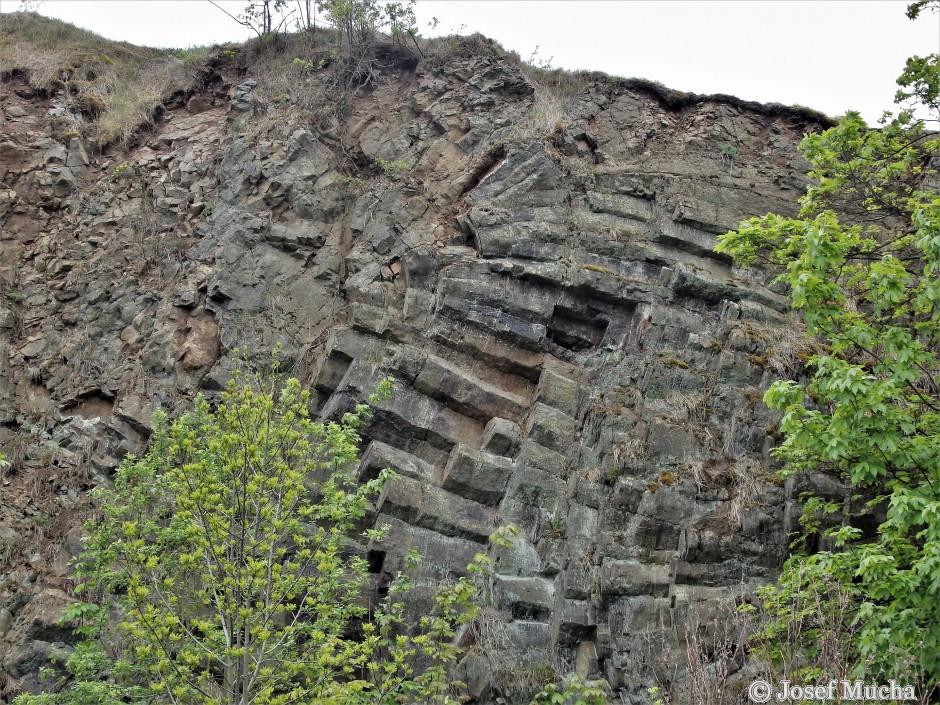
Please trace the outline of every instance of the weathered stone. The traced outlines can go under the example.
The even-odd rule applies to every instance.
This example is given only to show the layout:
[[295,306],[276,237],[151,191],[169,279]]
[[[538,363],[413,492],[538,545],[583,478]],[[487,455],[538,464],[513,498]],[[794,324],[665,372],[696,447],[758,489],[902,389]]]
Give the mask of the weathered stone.
[[546,327],[540,324],[533,324],[488,306],[452,297],[444,297],[440,304],[443,311],[453,315],[462,320],[487,329],[488,331],[507,343],[531,350],[539,350],[546,335]]
[[536,393],[536,401],[561,411],[572,417],[576,415],[579,407],[579,398],[582,387],[575,380],[566,378],[551,370],[546,369],[542,372]]
[[[564,548],[564,540],[560,539],[556,540],[543,536],[538,543],[539,572],[547,576],[553,576],[564,570],[566,563]],[[577,596],[584,597],[588,594],[585,592]]]
[[525,578],[497,575],[495,581],[501,605],[511,608],[515,611],[516,618],[532,621],[548,622],[555,601],[553,581],[543,578]]
[[484,542],[496,527],[497,515],[493,510],[483,505],[452,494],[440,488],[425,484],[404,476],[400,476],[391,480],[376,503],[376,511],[389,514],[406,522],[450,536]]
[[540,507],[553,513],[566,489],[565,483],[557,477],[541,469],[520,464],[513,476],[507,495],[517,501],[522,503]]
[[497,455],[512,458],[517,454],[521,439],[521,431],[518,425],[506,419],[495,417],[489,421],[484,429],[482,445],[484,451]]
[[363,452],[358,466],[357,478],[362,482],[375,479],[381,471],[386,469],[391,470],[400,475],[421,481],[429,482],[435,473],[431,465],[408,453],[378,441],[372,441]]
[[0,638],[5,637],[13,623],[13,616],[10,610],[6,608],[0,608]]
[[698,427],[693,423],[683,422],[661,421],[657,419],[651,424],[649,434],[649,452],[661,465],[673,464],[698,460],[706,456],[702,439],[706,437],[707,430],[704,426]]
[[604,213],[640,221],[647,221],[651,219],[653,214],[653,208],[649,201],[636,197],[614,194],[607,194],[594,191],[587,193],[587,200],[593,212]]
[[186,108],[189,113],[195,115],[211,109],[212,105],[212,101],[207,96],[195,95],[188,100],[186,104]]
[[567,449],[574,438],[576,430],[575,420],[566,414],[536,401],[526,421],[525,429],[526,435],[537,443],[555,451],[563,453]]
[[89,158],[85,150],[81,140],[77,138],[72,138],[69,143],[68,152],[65,158],[64,164],[74,172],[79,173],[83,171],[89,164]]
[[405,568],[400,559],[411,550],[417,551],[423,557],[418,567],[421,572],[437,579],[443,570],[458,575],[464,575],[481,545],[476,542],[444,535],[435,531],[412,525],[387,514],[380,514],[375,518],[375,528],[384,529],[384,536],[370,545],[370,569],[376,573],[382,571],[393,575],[400,569]]
[[663,597],[667,595],[671,581],[670,571],[667,566],[611,560],[605,560],[602,564],[600,570],[600,589],[602,594],[623,596],[648,595]]
[[520,418],[526,408],[525,400],[470,373],[450,365],[440,358],[429,355],[412,383],[415,389],[429,396],[442,399],[448,406],[465,415],[482,420],[488,420],[497,416],[504,418]]
[[561,479],[567,479],[568,462],[564,454],[554,451],[531,440],[525,438],[520,444],[519,464],[539,469]]
[[575,671],[580,678],[585,679],[594,678],[599,675],[598,668],[598,656],[596,643],[592,641],[583,641],[578,646],[575,659]]
[[251,94],[253,90],[257,85],[257,81],[252,79],[238,86],[235,91],[234,97],[229,106],[230,113],[234,115],[253,115],[259,106],[258,102]]
[[437,479],[439,484],[445,489],[483,504],[494,506],[502,499],[513,472],[513,464],[506,459],[458,443],[452,452],[446,464],[440,472]]
[[603,507],[601,525],[605,530],[626,530],[634,520],[647,488],[638,481],[628,478],[619,478],[608,500]]
[[554,607],[552,627],[555,637],[560,645],[567,646],[576,646],[579,642],[589,639],[596,632],[596,624],[591,614],[589,602],[578,600],[562,599]]

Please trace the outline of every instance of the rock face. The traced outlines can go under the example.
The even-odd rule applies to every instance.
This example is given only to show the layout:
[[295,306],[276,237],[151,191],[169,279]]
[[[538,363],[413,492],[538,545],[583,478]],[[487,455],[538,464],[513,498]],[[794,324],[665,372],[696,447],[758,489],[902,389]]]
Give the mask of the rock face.
[[264,104],[255,80],[229,79],[174,109],[130,151],[89,157],[79,140],[56,141],[48,130],[56,104],[11,79],[0,89],[0,276],[0,443],[11,461],[0,487],[0,687],[36,691],[38,665],[69,641],[53,617],[67,600],[67,560],[77,552],[89,487],[104,481],[125,454],[145,448],[154,408],[184,411],[197,391],[212,394],[227,382],[230,350],[241,346],[261,359],[275,348],[316,391],[321,416],[337,418],[390,376],[398,387],[369,424],[359,472],[365,478],[388,466],[399,473],[375,505],[374,523],[390,527],[383,542],[366,547],[375,573],[393,573],[409,548],[422,552],[428,576],[459,574],[497,526],[512,522],[522,529],[516,545],[496,551],[494,638],[473,648],[461,666],[472,695],[484,702],[558,669],[605,680],[621,702],[643,702],[650,685],[680,678],[688,628],[711,634],[734,598],[775,575],[786,550],[786,493],[768,470],[776,423],[758,400],[771,368],[783,366],[786,300],[712,251],[717,235],[753,213],[793,212],[804,169],[794,149],[803,132],[820,127],[808,116],[726,100],[692,99],[673,106],[645,86],[590,77],[568,91],[558,123],[545,121],[551,93],[504,59],[480,55],[415,70],[387,70],[378,85],[355,96],[344,121],[318,132],[297,112]]

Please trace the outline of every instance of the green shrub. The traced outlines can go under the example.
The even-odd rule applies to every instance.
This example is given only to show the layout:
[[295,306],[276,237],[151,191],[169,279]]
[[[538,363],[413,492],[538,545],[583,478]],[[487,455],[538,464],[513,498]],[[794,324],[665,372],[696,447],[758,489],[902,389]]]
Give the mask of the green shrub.
[[[454,643],[455,629],[475,617],[479,578],[491,574],[493,561],[479,553],[468,568],[469,576],[438,588],[431,611],[414,625],[405,618],[405,598],[412,585],[407,573],[399,574],[384,601],[368,610],[362,597],[369,579],[366,559],[350,551],[349,536],[391,474],[387,470],[360,486],[353,475],[359,439],[357,430],[372,412],[363,404],[337,422],[321,423],[309,418],[310,395],[292,378],[280,389],[273,381],[236,372],[217,409],[199,397],[194,411],[173,422],[157,412],[152,447],[142,458],[125,458],[111,488],[95,492],[99,518],[87,525],[88,537],[75,571],[76,592],[83,600],[62,615],[83,639],[70,654],[60,654],[67,675],[57,683],[48,671],[50,692],[18,697],[17,705],[115,705],[126,702],[282,705],[288,702],[334,703],[451,702],[450,669],[461,650]],[[391,386],[384,382],[373,402],[387,397]],[[506,544],[508,529],[494,535],[495,542]],[[413,568],[420,556],[410,553],[405,565]],[[380,530],[367,530],[365,540],[380,538]],[[348,636],[358,624],[358,638]]]

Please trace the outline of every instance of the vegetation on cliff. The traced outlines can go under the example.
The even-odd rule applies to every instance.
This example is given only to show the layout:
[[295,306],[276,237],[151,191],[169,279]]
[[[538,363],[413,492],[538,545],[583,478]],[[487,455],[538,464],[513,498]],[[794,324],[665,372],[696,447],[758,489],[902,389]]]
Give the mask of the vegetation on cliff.
[[[464,577],[436,589],[431,613],[408,623],[403,595],[412,587],[408,576],[400,573],[378,605],[367,598],[368,564],[350,537],[390,475],[390,470],[359,484],[353,472],[358,450],[358,426],[372,414],[363,404],[337,422],[317,423],[309,418],[309,395],[291,378],[279,392],[272,381],[235,377],[216,410],[200,398],[194,411],[171,423],[158,414],[153,442],[144,458],[128,457],[117,474],[113,489],[97,491],[98,517],[89,523],[85,549],[76,566],[77,594],[86,601],[73,605],[64,616],[86,638],[61,659],[68,674],[56,683],[56,673],[49,671],[49,693],[18,698],[21,705],[145,702],[244,705],[311,703],[454,702],[449,670],[460,650],[454,643],[455,629],[476,615],[477,578],[489,571],[490,559],[479,553]],[[512,530],[502,530],[493,539],[503,544]],[[388,384],[372,400],[388,398]],[[366,541],[377,536],[375,529],[364,532]]]
[[[138,149],[109,149],[113,162],[92,164],[77,194],[52,201],[49,213],[6,221],[24,245],[6,257],[17,269],[7,297],[22,314],[9,338],[22,391],[11,392],[15,492],[48,476],[49,507],[69,499],[60,456],[99,463],[80,489],[107,483],[124,452],[140,452],[151,430],[149,410],[176,401],[175,417],[198,390],[224,386],[219,350],[247,341],[263,354],[274,337],[293,345],[294,373],[314,384],[327,419],[387,373],[414,380],[377,415],[370,467],[405,468],[374,514],[394,520],[376,581],[390,579],[399,564],[393,548],[418,544],[438,574],[459,574],[502,518],[528,524],[513,555],[503,553],[488,614],[499,638],[477,638],[462,665],[471,698],[521,702],[565,670],[603,678],[624,701],[641,701],[653,681],[675,702],[682,702],[682,680],[661,671],[689,644],[706,659],[721,651],[703,625],[745,578],[752,585],[773,575],[783,558],[783,490],[757,470],[776,421],[756,403],[780,333],[768,333],[787,303],[755,280],[724,279],[728,263],[709,252],[713,236],[749,213],[788,208],[804,174],[792,146],[821,120],[801,111],[681,94],[655,84],[526,67],[480,37],[421,42],[422,59],[408,47],[379,37],[372,86],[354,85],[345,117],[329,89],[340,77],[336,34],[321,30],[215,50],[216,85],[173,100],[152,130],[132,134]],[[47,624],[41,594],[26,609],[12,608],[17,625],[0,650],[12,686],[38,693],[34,675],[49,653],[72,650],[51,606]],[[129,605],[129,632],[103,630],[104,658],[95,639],[74,651],[72,690],[42,702],[129,687],[118,662],[154,667],[125,645],[137,617]],[[44,108],[11,123],[23,134],[22,164],[9,178],[22,195],[43,172],[24,135],[47,128],[45,105],[69,101],[62,88],[31,92],[17,74],[8,94]],[[408,697],[401,688],[342,690],[369,679],[340,672],[334,691],[358,699]],[[49,418],[47,429],[26,434],[25,414],[38,409]],[[32,534],[23,532],[17,566],[34,563]],[[572,705],[577,683],[566,693],[550,684],[542,698]],[[98,545],[112,552],[122,540],[123,518]],[[56,567],[63,587],[75,539]],[[17,513],[17,527],[58,516]],[[431,281],[449,297],[437,307],[425,287]],[[57,449],[54,462],[15,448]],[[92,619],[99,608],[82,606],[71,617]],[[23,400],[44,385],[43,407]],[[77,514],[61,513],[61,529],[74,528]],[[226,669],[217,663],[209,669],[218,688]],[[49,539],[39,558],[60,548]]]
[[[62,21],[32,13],[4,14],[0,25],[0,73],[5,79],[19,72],[33,89],[48,94],[61,94],[66,109],[61,116],[60,134],[87,138],[102,146],[112,142],[127,143],[140,128],[151,123],[155,115],[174,94],[192,91],[196,81],[194,66],[202,51],[174,52],[137,46],[124,42],[112,41]],[[71,113],[82,115],[83,121],[72,121]]]
[[762,593],[769,616],[768,655],[793,675],[816,681],[855,676],[929,685],[940,682],[940,200],[936,167],[940,141],[918,114],[940,119],[940,56],[912,57],[898,82],[899,114],[886,117],[879,129],[869,128],[857,113],[849,113],[827,132],[807,136],[800,147],[812,166],[811,183],[796,219],[772,215],[751,219],[721,238],[719,249],[746,266],[760,260],[784,271],[778,280],[787,285],[793,308],[800,310],[808,333],[824,342],[824,350],[808,359],[808,382],[777,381],[765,394],[765,403],[782,413],[783,441],[774,452],[785,464],[784,475],[825,472],[845,483],[846,493],[805,498],[802,542],[785,566],[778,585]]

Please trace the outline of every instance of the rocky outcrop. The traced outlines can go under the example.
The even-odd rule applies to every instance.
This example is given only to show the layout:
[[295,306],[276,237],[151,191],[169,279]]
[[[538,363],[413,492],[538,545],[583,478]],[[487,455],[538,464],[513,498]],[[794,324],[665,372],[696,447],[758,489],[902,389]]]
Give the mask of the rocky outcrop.
[[604,680],[623,703],[642,702],[650,685],[677,677],[689,627],[708,634],[733,600],[774,575],[787,550],[786,493],[769,471],[776,422],[758,402],[770,368],[782,366],[787,302],[764,281],[737,270],[713,249],[717,235],[753,213],[793,212],[804,169],[794,149],[803,132],[818,127],[803,115],[706,100],[670,106],[648,92],[596,76],[569,90],[559,120],[545,124],[547,89],[504,58],[481,56],[445,61],[440,68],[386,70],[376,87],[360,91],[343,122],[317,131],[297,114],[256,97],[258,79],[217,84],[190,111],[178,106],[132,150],[88,157],[80,141],[56,142],[47,130],[54,103],[11,79],[0,92],[2,271],[5,288],[0,307],[0,441],[12,464],[2,479],[0,611],[0,661],[9,690],[38,688],[33,667],[69,641],[48,615],[63,605],[68,559],[77,551],[89,486],[105,481],[123,456],[145,447],[154,408],[182,412],[198,390],[211,395],[227,382],[230,351],[245,348],[261,360],[277,346],[287,365],[314,387],[321,416],[339,417],[389,376],[397,387],[366,428],[360,476],[390,467],[398,474],[374,505],[374,524],[389,527],[384,539],[364,548],[376,574],[394,573],[408,549],[421,551],[427,576],[459,574],[497,526],[512,522],[522,529],[514,547],[497,550],[492,627],[500,637],[475,645],[461,665],[472,695],[484,702],[557,668]]

